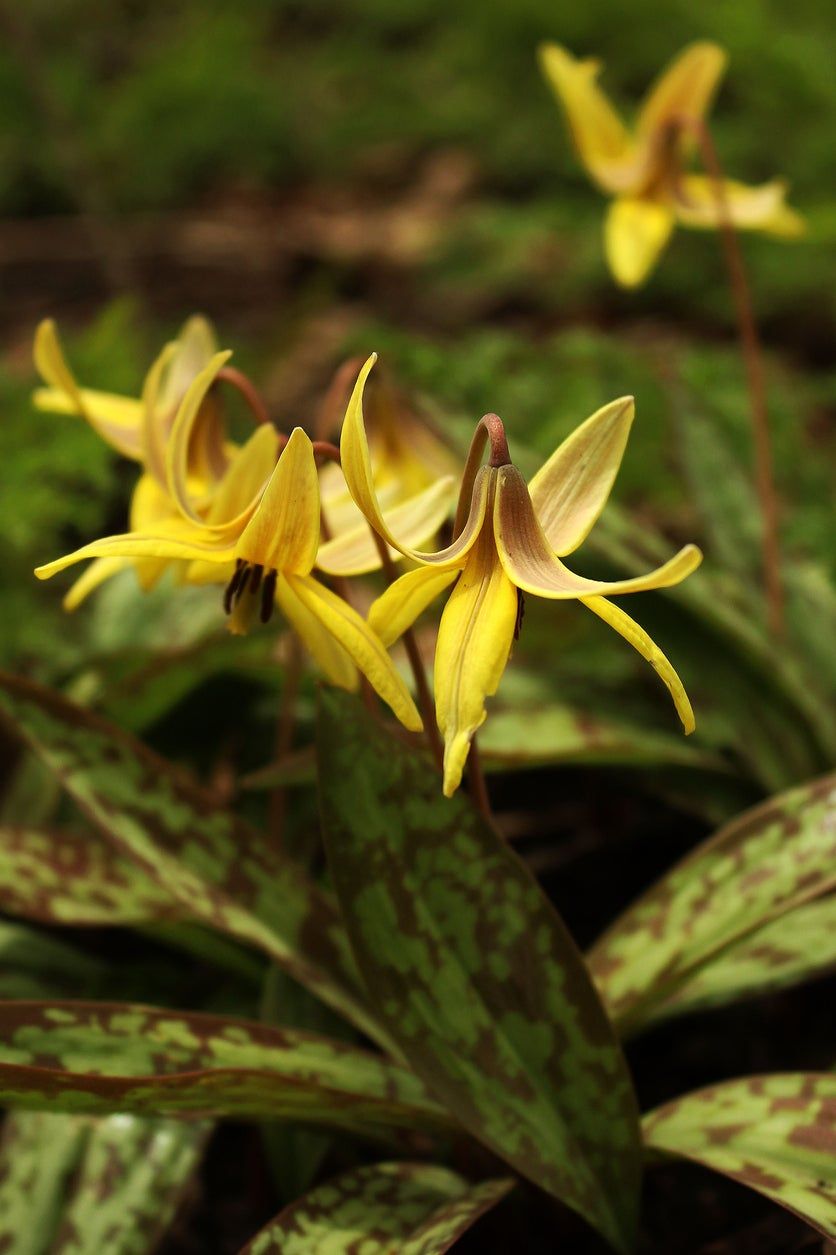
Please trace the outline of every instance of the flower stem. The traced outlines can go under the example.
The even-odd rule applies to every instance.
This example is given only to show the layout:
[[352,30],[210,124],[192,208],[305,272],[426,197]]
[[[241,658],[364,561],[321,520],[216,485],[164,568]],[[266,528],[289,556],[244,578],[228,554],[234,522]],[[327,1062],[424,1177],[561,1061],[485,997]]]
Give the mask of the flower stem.
[[217,372],[216,381],[225,382],[238,391],[245,401],[257,424],[271,424],[271,419],[265,403],[252,381],[242,372],[235,367],[225,366]]
[[476,734],[471,741],[467,767],[467,780],[469,793],[475,806],[495,831],[499,831],[491,805]]
[[[412,672],[429,746],[438,766],[439,770],[443,770],[443,747],[436,718],[434,704],[421,655],[412,627],[406,629],[402,637]],[[372,527],[372,534],[380,556],[382,569],[388,584],[392,584],[398,576],[387,544]]]
[[752,305],[751,295],[737,233],[734,226],[724,182],[724,174],[710,133],[704,121],[691,121],[715,195],[726,264],[736,312],[741,349],[748,387],[755,459],[755,479],[761,514],[762,562],[769,628],[777,638],[784,634],[784,596],[780,566],[779,516],[774,473],[774,462],[767,405],[762,352]]

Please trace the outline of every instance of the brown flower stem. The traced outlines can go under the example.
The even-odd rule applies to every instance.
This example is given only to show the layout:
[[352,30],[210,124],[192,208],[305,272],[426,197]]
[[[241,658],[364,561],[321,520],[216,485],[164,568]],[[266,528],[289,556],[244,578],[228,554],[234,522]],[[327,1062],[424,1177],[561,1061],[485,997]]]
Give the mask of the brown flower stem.
[[468,788],[474,805],[495,830],[498,831],[491,805],[476,735],[472,737],[468,759],[467,772]]
[[755,459],[755,480],[761,515],[762,563],[769,627],[776,637],[784,634],[784,597],[780,565],[779,514],[774,472],[774,462],[768,414],[762,352],[754,316],[750,291],[737,232],[734,226],[724,183],[724,175],[713,140],[705,122],[691,119],[690,124],[697,138],[704,163],[714,190],[726,265],[735,306],[741,350],[747,379]]
[[[280,765],[291,750],[296,723],[297,701],[300,687],[303,659],[301,644],[293,631],[289,635],[289,652],[279,707],[276,733],[275,750],[276,762]],[[277,849],[281,846],[284,833],[287,798],[285,785],[278,785],[271,794],[269,806],[269,830]]]
[[[434,704],[421,655],[413,629],[410,627],[404,632],[402,637],[413,675],[428,743],[440,771],[443,769],[443,747],[437,723]],[[387,544],[374,528],[370,528],[380,556],[382,569],[388,584],[392,584],[398,576]]]
[[233,387],[242,396],[257,424],[271,424],[270,414],[262,397],[250,379],[242,372],[235,367],[223,366],[216,375],[216,381],[226,383]]

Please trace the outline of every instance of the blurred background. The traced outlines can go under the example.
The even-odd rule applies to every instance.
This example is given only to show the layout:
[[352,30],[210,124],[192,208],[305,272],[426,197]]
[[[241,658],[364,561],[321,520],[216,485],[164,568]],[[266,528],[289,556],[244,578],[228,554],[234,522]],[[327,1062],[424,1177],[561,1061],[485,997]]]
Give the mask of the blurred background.
[[[183,651],[218,628],[217,607],[199,590],[141,598],[127,575],[68,617],[59,605],[70,576],[38,585],[31,567],[106,531],[123,529],[133,473],[81,422],[32,410],[31,336],[41,317],[56,317],[80,381],[136,395],[153,356],[192,311],[208,313],[239,366],[253,373],[281,424],[309,423],[337,365],[349,354],[377,349],[405,387],[455,432],[491,408],[504,416],[518,451],[549,453],[558,439],[602,403],[627,392],[637,395],[638,418],[614,500],[672,541],[699,539],[715,571],[755,570],[757,531],[748,473],[748,410],[718,237],[679,230],[651,282],[636,294],[617,291],[605,269],[600,239],[604,204],[576,161],[560,114],[537,69],[535,46],[548,37],[605,61],[604,86],[628,109],[679,47],[699,37],[725,44],[731,64],[713,113],[712,128],[727,171],[749,182],[784,175],[810,230],[800,243],[747,236],[744,245],[765,342],[788,566],[805,579],[801,618],[813,624],[828,568],[833,575],[832,484],[836,390],[836,207],[832,186],[836,91],[833,5],[826,0],[685,2],[598,0],[570,7],[547,0],[399,0],[236,0],[180,1],[32,0],[2,6],[0,166],[0,503],[4,541],[0,649],[3,665],[92,692],[91,658],[109,658],[106,686],[113,697],[117,660],[136,646]],[[602,626],[550,607],[550,644],[588,637],[608,711],[622,679],[645,668],[627,649],[615,650]],[[172,700],[172,677],[155,700],[135,677],[110,707],[147,728]],[[641,716],[673,735],[672,716],[650,677]],[[754,792],[810,773],[806,761],[766,779],[760,770]],[[684,678],[700,698],[701,664],[677,654]],[[723,742],[709,710],[703,726],[710,744]],[[676,653],[675,625],[661,643]],[[151,704],[137,715],[138,692]]]

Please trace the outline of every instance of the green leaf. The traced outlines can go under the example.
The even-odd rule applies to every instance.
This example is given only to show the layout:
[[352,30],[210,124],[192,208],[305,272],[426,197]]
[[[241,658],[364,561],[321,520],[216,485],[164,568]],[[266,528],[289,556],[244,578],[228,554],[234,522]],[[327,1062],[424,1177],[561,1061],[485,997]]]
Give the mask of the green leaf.
[[659,1010],[659,1016],[724,1005],[730,1002],[785,988],[825,974],[836,968],[836,896],[830,896],[800,906],[773,920],[722,952],[695,973]]
[[154,1247],[174,1218],[184,1187],[199,1162],[211,1127],[206,1121],[146,1120],[122,1113],[101,1119],[36,1112],[12,1112],[7,1116],[0,1145],[0,1248],[21,1255],[142,1255]]
[[88,994],[95,989],[105,977],[107,969],[103,962],[65,943],[57,938],[21,924],[0,920],[0,999],[67,997],[81,992]]
[[427,758],[399,743],[348,694],[323,690],[319,724],[320,788],[327,853],[352,944],[376,1009],[414,1069],[472,1134],[521,1172],[578,1211],[622,1249],[628,1249],[634,1233],[640,1172],[635,1098],[624,1059],[583,962],[565,928],[527,869],[462,795],[446,800]]
[[147,1007],[115,1003],[19,1001],[0,1005],[0,1105],[93,1114],[126,1111],[141,1115],[191,1114],[289,1119],[328,1124],[376,1136],[395,1126],[441,1129],[450,1123],[414,1074],[367,1051],[311,1033],[273,1028],[231,1017],[163,1011]]
[[[836,774],[786,792],[734,820],[681,862],[620,917],[596,945],[589,956],[592,974],[621,1033],[632,1032],[665,1013],[666,1004],[679,995],[705,968],[732,948],[753,938],[760,928],[804,903],[828,892],[836,883]],[[764,968],[771,966],[768,954],[763,959]]]
[[46,923],[74,925],[123,925],[153,920],[184,918],[184,908],[134,862],[120,855],[95,832],[81,833],[20,825],[0,826],[0,910]]
[[745,1184],[801,1217],[830,1238],[836,1238],[836,1078],[833,1074],[791,1073],[753,1077],[721,1083],[682,1097],[646,1115],[643,1124],[646,1145],[652,1150],[692,1160]]
[[434,1165],[402,1162],[371,1165],[347,1173],[309,1192],[264,1227],[242,1250],[239,1255],[333,1255],[345,1255],[362,1250],[363,1255],[389,1255],[396,1250],[399,1255],[443,1255],[472,1224],[506,1195],[513,1185],[512,1180],[492,1180],[474,1186],[452,1172]]
[[156,755],[113,724],[42,687],[7,676],[0,676],[0,707],[118,853],[138,863],[143,871],[182,906],[186,915],[265,951],[276,963],[370,1035],[380,1037],[378,1027],[366,1010],[342,927],[333,901],[313,884],[302,869]]

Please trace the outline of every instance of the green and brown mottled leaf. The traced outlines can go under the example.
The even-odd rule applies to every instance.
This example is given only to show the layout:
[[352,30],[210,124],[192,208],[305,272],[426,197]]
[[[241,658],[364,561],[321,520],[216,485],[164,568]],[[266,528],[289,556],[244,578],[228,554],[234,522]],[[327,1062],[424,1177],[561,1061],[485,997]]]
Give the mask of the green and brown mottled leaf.
[[624,1059],[584,964],[568,933],[528,870],[462,795],[446,800],[427,757],[397,742],[349,695],[326,690],[321,696],[319,736],[321,806],[328,858],[357,960],[376,1010],[416,1071],[468,1130],[515,1168],[586,1217],[617,1246],[627,1250],[633,1237],[640,1175],[639,1135],[634,1093]]
[[473,1185],[444,1168],[429,1164],[400,1162],[366,1166],[347,1173],[315,1189],[285,1209],[244,1247],[239,1255],[360,1255],[443,1255],[474,1222],[504,1197],[513,1186],[513,1180],[501,1179]]
[[721,1083],[682,1097],[648,1114],[642,1123],[647,1147],[654,1151],[690,1159],[745,1184],[793,1212],[831,1238],[836,1238],[836,1074],[789,1073],[753,1077]]
[[231,1017],[165,1011],[127,1004],[71,1002],[46,1003],[23,1001],[0,1004],[0,1106],[96,1114],[124,1111],[140,1115],[182,1114],[290,1119],[345,1128],[374,1136],[391,1127],[445,1128],[449,1121],[414,1074],[370,1052],[311,1033],[278,1029]]
[[296,865],[249,826],[224,809],[163,760],[108,721],[39,686],[7,676],[0,676],[0,709],[119,853],[132,860],[194,919],[263,950],[278,964],[364,1031],[381,1037],[363,1002],[350,953],[334,904]]
[[46,923],[72,925],[124,925],[162,919],[178,919],[185,915],[184,907],[134,862],[121,855],[96,832],[81,833],[20,825],[0,825],[0,911]]
[[102,1118],[19,1111],[7,1115],[0,1144],[0,1248],[21,1255],[138,1255],[147,1255],[170,1225],[188,1180],[199,1163],[211,1125],[205,1121],[147,1120],[123,1113]]
[[[609,1011],[623,1032],[631,1032],[666,1012],[665,1007],[714,960],[721,961],[727,951],[744,943],[770,922],[829,891],[836,885],[836,775],[831,775],[784,793],[731,822],[669,872],[614,924],[592,950],[588,962]],[[766,968],[771,960],[766,952],[761,959]]]
[[804,904],[773,920],[727,949],[701,968],[668,1001],[658,1008],[657,1016],[669,1015],[721,1005],[795,985],[836,970],[836,894]]

